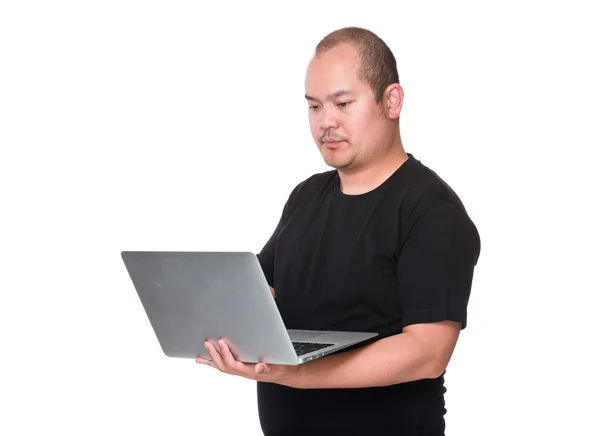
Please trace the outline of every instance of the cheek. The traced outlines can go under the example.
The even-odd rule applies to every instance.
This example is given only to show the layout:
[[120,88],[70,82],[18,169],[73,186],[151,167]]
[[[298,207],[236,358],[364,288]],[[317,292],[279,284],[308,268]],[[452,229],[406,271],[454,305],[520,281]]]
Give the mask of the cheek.
[[356,113],[354,117],[345,124],[346,130],[351,138],[353,138],[357,145],[368,143],[381,133],[378,130],[377,124],[369,112],[364,112],[362,113]]
[[352,118],[354,119],[349,119],[344,123],[343,128],[345,134],[351,143],[358,145],[361,143],[361,138],[365,136],[365,125],[360,118]]
[[320,133],[319,123],[317,119],[314,117],[309,117],[309,125],[311,133],[313,137],[318,138]]

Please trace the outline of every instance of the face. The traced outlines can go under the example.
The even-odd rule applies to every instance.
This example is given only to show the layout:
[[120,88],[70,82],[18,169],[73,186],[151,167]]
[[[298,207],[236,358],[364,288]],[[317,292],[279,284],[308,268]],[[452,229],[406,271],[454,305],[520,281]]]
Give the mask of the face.
[[339,170],[349,171],[362,168],[382,155],[391,147],[392,123],[385,109],[386,97],[382,105],[376,103],[374,94],[369,85],[360,81],[357,76],[359,60],[357,51],[350,44],[340,44],[311,61],[307,71],[305,84],[309,115],[310,128],[314,140],[319,149],[326,164]]

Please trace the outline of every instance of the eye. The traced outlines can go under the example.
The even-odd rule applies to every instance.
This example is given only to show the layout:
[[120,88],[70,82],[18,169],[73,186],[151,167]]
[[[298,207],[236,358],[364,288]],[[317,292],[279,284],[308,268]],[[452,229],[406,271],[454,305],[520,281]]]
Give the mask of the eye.
[[342,103],[338,103],[338,106],[343,108],[347,107],[352,103],[350,102],[340,102]]
[[319,106],[317,105],[311,105],[310,107],[309,105],[309,110],[314,111],[318,110]]

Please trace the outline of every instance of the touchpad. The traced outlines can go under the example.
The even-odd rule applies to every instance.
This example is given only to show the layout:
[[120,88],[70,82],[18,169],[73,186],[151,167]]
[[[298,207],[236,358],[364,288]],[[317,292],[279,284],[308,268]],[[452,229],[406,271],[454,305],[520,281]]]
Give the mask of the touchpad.
[[287,330],[290,337],[291,341],[310,341],[315,339],[323,335],[323,332],[317,331],[292,330]]

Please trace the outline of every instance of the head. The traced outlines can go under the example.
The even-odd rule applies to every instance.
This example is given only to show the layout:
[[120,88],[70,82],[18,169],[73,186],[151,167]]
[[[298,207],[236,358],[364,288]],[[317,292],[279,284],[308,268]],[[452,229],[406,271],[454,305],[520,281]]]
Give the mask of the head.
[[357,28],[344,28],[327,35],[317,46],[314,56],[307,69],[305,85],[311,133],[327,164],[339,170],[351,170],[359,168],[387,155],[392,147],[401,145],[399,135],[399,116],[403,99],[403,91],[399,84],[396,62],[392,52],[380,38],[368,30]]

